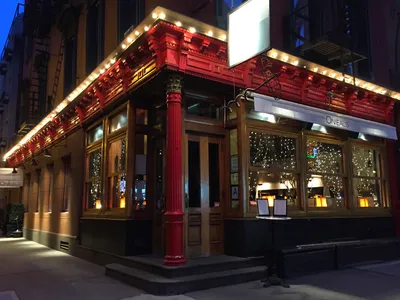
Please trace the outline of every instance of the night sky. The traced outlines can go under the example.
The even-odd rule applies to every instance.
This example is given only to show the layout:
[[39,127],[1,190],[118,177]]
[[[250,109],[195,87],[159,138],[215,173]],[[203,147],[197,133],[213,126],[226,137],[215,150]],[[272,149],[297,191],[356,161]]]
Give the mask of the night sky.
[[12,21],[18,3],[22,3],[25,1],[21,0],[0,0],[0,54],[4,48],[4,44],[7,38],[7,37]]

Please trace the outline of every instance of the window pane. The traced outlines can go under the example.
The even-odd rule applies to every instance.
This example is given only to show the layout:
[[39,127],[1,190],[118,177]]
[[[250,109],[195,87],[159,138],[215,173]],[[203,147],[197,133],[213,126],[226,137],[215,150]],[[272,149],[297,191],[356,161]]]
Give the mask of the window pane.
[[307,141],[307,154],[308,172],[334,173],[343,173],[342,151],[342,147],[341,145],[325,143],[311,139]]
[[354,178],[353,181],[354,194],[356,198],[357,207],[382,207],[381,197],[382,189],[381,182],[377,180],[373,179]]
[[296,169],[296,139],[282,136],[272,135],[265,133],[251,131],[249,136],[250,146],[250,165],[258,167],[267,168],[292,169]]
[[101,149],[99,149],[94,151],[89,154],[89,178],[99,178],[101,175],[101,157],[102,157],[101,153]]
[[147,192],[146,188],[147,184],[147,135],[137,134],[135,142],[136,142],[135,149],[136,147],[135,174],[135,210],[142,210],[146,209],[147,205]]
[[353,147],[353,153],[352,161],[354,177],[355,176],[376,177],[380,177],[380,152],[374,150],[362,148]]
[[88,195],[88,208],[93,208],[100,209],[101,207],[101,182],[99,177],[98,179],[94,179],[93,181],[88,183],[87,187]]
[[125,208],[126,206],[126,201],[125,197],[126,193],[126,174],[121,174],[114,176],[110,177],[109,182],[110,180],[109,196],[110,202],[112,207],[117,208]]
[[101,124],[100,126],[99,126],[92,130],[88,133],[88,142],[87,140],[88,145],[95,142],[96,141],[100,140],[103,136],[103,129]]
[[189,207],[201,207],[201,197],[200,174],[200,147],[199,142],[195,141],[188,141],[188,169],[189,173],[188,184],[189,199],[188,203]]
[[219,144],[213,143],[209,143],[208,147],[209,155],[209,207],[219,207],[220,197],[220,185],[219,162]]
[[316,175],[307,175],[307,193],[308,203],[307,203],[309,207],[331,207],[333,208],[342,207],[344,203],[344,189],[343,178],[338,176]]
[[220,109],[222,104],[221,103],[217,103],[214,99],[205,100],[203,99],[199,99],[187,96],[184,103],[187,114],[206,118],[220,120],[222,116],[221,113]]
[[117,130],[126,126],[127,124],[127,111],[125,110],[123,111],[111,118],[110,123],[110,130],[109,132],[111,133]]
[[298,194],[298,178],[297,174],[289,173],[281,173],[277,172],[275,173],[265,172],[249,171],[250,197],[250,206],[257,206],[257,199],[269,199],[268,195],[274,198],[272,199],[286,199],[288,206],[296,206]]
[[109,144],[108,166],[108,172],[109,176],[112,174],[120,172],[125,170],[126,166],[126,140],[127,139],[123,138],[121,139],[113,142]]

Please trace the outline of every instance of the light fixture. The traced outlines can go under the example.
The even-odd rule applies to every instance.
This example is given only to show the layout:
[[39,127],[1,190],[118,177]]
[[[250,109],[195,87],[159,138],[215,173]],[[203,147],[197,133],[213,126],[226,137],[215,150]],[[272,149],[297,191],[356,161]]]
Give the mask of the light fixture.
[[45,149],[44,153],[44,157],[46,157],[51,158],[52,156],[49,150],[47,149]]
[[212,37],[213,35],[213,33],[210,29],[207,33],[208,36]]
[[296,59],[293,63],[293,65],[297,66],[299,63],[298,59],[297,61]]
[[149,26],[145,26],[144,29],[146,31],[150,30],[149,29]]
[[18,173],[15,167],[14,166],[12,173],[13,174],[17,174]]
[[135,31],[135,35],[137,36],[141,33],[139,31]]
[[38,165],[36,160],[33,158],[31,162],[32,167],[33,166],[37,166]]
[[157,19],[158,17],[159,16],[155,13],[153,13],[152,16],[153,19]]
[[314,72],[317,72],[318,71],[318,67],[315,67],[314,70]]
[[122,49],[126,49],[127,45],[126,47],[126,44],[122,44],[121,47]]
[[127,40],[128,43],[132,43],[133,39],[130,37],[128,37]]
[[195,33],[196,31],[197,30],[193,27],[189,27],[189,32],[191,33]]
[[285,62],[287,62],[289,58],[290,57],[286,55],[281,59]]
[[179,21],[175,22],[175,24],[177,27],[181,27],[182,25],[183,24]]
[[325,69],[322,73],[323,73],[324,76],[325,74],[326,76],[327,72]]
[[221,36],[221,38],[224,42],[226,40],[227,36],[225,34]]
[[165,13],[161,12],[159,15],[160,20],[161,19],[165,19],[166,16]]

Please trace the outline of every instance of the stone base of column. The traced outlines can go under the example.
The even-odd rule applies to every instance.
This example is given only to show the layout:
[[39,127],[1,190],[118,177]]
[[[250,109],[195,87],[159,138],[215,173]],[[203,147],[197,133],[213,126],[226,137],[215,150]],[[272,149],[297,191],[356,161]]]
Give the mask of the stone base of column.
[[183,220],[184,212],[175,211],[173,212],[166,212],[166,225],[167,247],[166,255],[164,258],[164,264],[170,266],[177,266],[186,264],[186,260],[183,253],[183,230],[184,222]]

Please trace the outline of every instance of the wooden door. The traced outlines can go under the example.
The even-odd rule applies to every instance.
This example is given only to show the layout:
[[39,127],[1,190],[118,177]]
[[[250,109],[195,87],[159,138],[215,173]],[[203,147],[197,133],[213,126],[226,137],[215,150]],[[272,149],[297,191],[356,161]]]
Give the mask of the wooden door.
[[222,209],[224,201],[224,168],[223,159],[224,147],[223,138],[211,136],[186,134],[185,143],[185,195],[184,199],[185,215],[185,235],[186,253],[187,257],[194,257],[215,255],[223,253],[223,228]]

